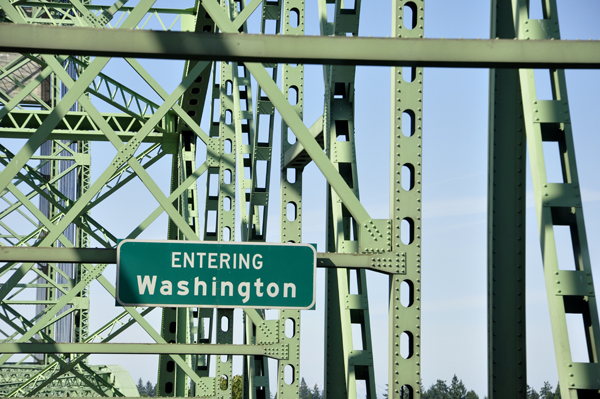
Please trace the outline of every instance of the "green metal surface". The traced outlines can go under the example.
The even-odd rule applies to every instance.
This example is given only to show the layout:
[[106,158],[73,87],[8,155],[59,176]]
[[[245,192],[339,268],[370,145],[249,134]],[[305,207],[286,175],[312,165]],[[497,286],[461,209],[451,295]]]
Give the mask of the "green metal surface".
[[[527,382],[525,276],[525,257],[526,143],[518,69],[490,69],[488,184],[488,398],[527,398]],[[511,1],[498,0],[492,2],[491,37],[514,39],[516,35],[512,15]]]
[[[392,38],[358,37],[361,1],[319,0],[320,36],[306,36],[304,0],[251,1],[199,0],[191,8],[155,8],[152,0],[128,7],[125,0],[103,7],[83,1],[53,2],[0,0],[0,52],[21,52],[0,68],[0,77],[15,87],[12,93],[0,88],[0,198],[5,202],[0,210],[0,323],[0,379],[9,374],[16,377],[0,387],[2,396],[137,396],[137,391],[123,368],[88,365],[89,354],[158,354],[158,395],[176,397],[233,398],[235,374],[242,374],[244,398],[298,398],[300,385],[301,311],[284,309],[271,313],[251,308],[164,308],[159,326],[145,318],[153,307],[122,307],[108,322],[90,323],[91,282],[113,299],[117,296],[107,265],[116,262],[117,237],[134,240],[150,233],[162,215],[161,240],[264,243],[277,227],[280,242],[303,242],[303,190],[314,183],[305,178],[305,170],[312,161],[327,183],[326,217],[327,253],[317,253],[317,267],[326,268],[324,389],[328,398],[352,398],[377,396],[372,340],[382,337],[370,327],[368,270],[389,275],[388,387],[391,399],[421,398],[421,228],[423,67],[497,68],[490,71],[489,219],[488,236],[489,398],[524,397],[526,379],[524,289],[524,135],[526,130],[532,166],[552,324],[563,398],[597,397],[599,374],[597,354],[598,320],[582,214],[563,70],[550,69],[555,99],[537,101],[531,70],[509,68],[600,68],[600,41],[559,41],[555,2],[544,2],[545,20],[529,20],[526,0],[492,0],[492,40],[423,39],[424,0],[392,0]],[[391,65],[390,219],[373,219],[360,201],[354,125],[356,65]],[[305,63],[323,64],[325,95],[322,116],[309,127],[304,119]],[[572,363],[564,315],[579,314],[585,324],[589,363]],[[553,229],[562,224],[570,227],[577,270],[562,270],[557,265]],[[546,183],[542,141],[559,143],[564,183]],[[143,60],[135,58],[185,59],[177,68],[160,71],[180,79],[168,90]],[[143,92],[131,78],[113,75],[116,60],[146,86]],[[147,336],[151,343],[114,343],[130,331]],[[273,151],[280,145],[279,187],[272,187]],[[62,182],[69,173],[76,173],[75,196],[69,196]],[[29,81],[20,82],[23,67],[36,71]],[[102,213],[103,209],[121,218],[119,227]],[[130,215],[125,205],[150,204]],[[91,167],[105,159],[92,179]],[[276,362],[276,370],[269,370],[268,358]]]
[[[423,68],[418,67],[409,69],[392,68],[391,85],[390,180],[391,253],[395,257],[406,256],[406,275],[392,274],[389,278],[389,341],[390,355],[388,361],[389,374],[388,379],[389,389],[393,398],[421,398],[421,230],[422,150],[423,90]],[[393,4],[392,16],[393,38],[424,38],[424,1],[411,2],[395,0]],[[405,18],[406,7],[410,7],[412,18]],[[404,297],[409,299],[404,304],[400,298]],[[402,340],[407,343],[401,348]],[[407,173],[402,172],[403,167]]]
[[[551,100],[538,100],[534,71],[530,69],[520,69],[519,74],[522,96],[524,120],[532,172],[533,186],[542,254],[547,297],[562,397],[575,398],[597,397],[600,390],[599,370],[597,366],[600,326],[593,282],[590,258],[584,223],[580,189],[575,157],[573,137],[564,69],[552,69],[545,71],[551,82]],[[560,40],[556,0],[548,0],[543,5],[543,20],[529,19],[529,6],[525,1],[513,0],[513,19],[519,39],[527,40],[546,39]],[[573,362],[570,334],[567,325],[567,314],[576,315],[583,327],[586,343],[587,361],[577,363]],[[559,226],[567,226],[569,233],[566,244],[572,251],[574,270],[569,270],[557,256]],[[549,182],[546,168],[551,162],[560,165],[562,182]],[[544,154],[544,143],[555,143],[558,148],[558,157]]]
[[[232,61],[241,62],[326,64],[446,67],[505,68],[525,67],[532,68],[559,66],[566,68],[580,68],[595,69],[600,66],[599,41],[556,41],[540,39],[533,41],[517,41],[502,39],[434,39],[418,40],[407,36],[399,41],[392,38],[284,36],[238,35],[236,25],[231,23],[233,29],[224,31],[224,35],[196,34],[168,32],[129,31],[121,35],[110,30],[78,29],[77,36],[50,26],[37,26],[30,28],[6,25],[0,27],[0,51],[15,52],[38,52],[105,56]],[[95,48],[90,48],[87,44],[92,38],[95,42]]]
[[[325,395],[330,398],[356,398],[360,383],[364,384],[367,399],[376,397],[366,274],[365,270],[341,269],[330,269],[326,271],[325,358]],[[325,102],[323,116],[323,138],[325,150],[333,165],[358,198],[359,192],[354,132],[354,92],[355,66],[336,66],[323,66],[325,85]],[[359,253],[359,238],[357,221],[349,215],[345,206],[335,191],[328,187],[326,244],[328,253]],[[328,16],[325,1],[321,1],[319,5],[322,20],[332,20],[331,24],[321,28],[321,35],[358,36],[361,2],[357,1],[350,7],[344,7],[343,2],[336,2],[333,17]]]
[[288,346],[279,344],[273,345],[245,345],[185,344],[177,345],[174,349],[172,344],[166,343],[135,344],[125,343],[115,343],[111,344],[107,343],[68,343],[64,344],[58,343],[24,343],[20,344],[16,343],[1,343],[0,350],[4,353],[12,354],[19,353],[84,353],[93,354],[97,353],[106,354],[192,354],[225,355],[263,355],[278,359],[288,359]]

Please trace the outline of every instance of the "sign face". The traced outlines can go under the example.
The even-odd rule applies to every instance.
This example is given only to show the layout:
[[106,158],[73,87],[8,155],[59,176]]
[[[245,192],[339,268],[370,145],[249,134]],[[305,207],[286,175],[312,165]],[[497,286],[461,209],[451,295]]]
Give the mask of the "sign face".
[[117,302],[124,306],[191,307],[231,307],[308,309],[314,306],[315,298],[316,251],[313,246],[306,244],[281,244],[216,242],[123,240],[117,247]]

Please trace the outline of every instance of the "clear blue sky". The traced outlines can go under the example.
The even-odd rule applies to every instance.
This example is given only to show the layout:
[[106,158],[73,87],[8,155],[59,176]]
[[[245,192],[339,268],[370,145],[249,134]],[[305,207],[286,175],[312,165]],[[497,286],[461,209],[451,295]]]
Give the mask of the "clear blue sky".
[[[454,373],[483,398],[487,389],[486,252],[488,69],[457,70],[428,68],[424,73],[423,168],[423,204],[422,369],[423,383],[427,387],[438,379],[450,381]],[[388,218],[388,175],[390,68],[358,67],[356,86],[356,138],[361,198],[373,218]],[[600,238],[600,181],[596,174],[600,161],[596,153],[600,143],[598,123],[598,105],[600,101],[600,73],[596,71],[567,71],[567,82],[592,266],[600,257],[596,244]],[[531,188],[529,186],[527,216],[527,283],[528,383],[538,389],[546,379],[555,385],[557,379]],[[428,38],[489,38],[490,2],[479,0],[426,0],[425,33]],[[317,310],[303,312],[301,374],[310,386],[323,383],[323,273],[317,282],[320,293]],[[383,390],[387,381],[387,277],[369,273],[369,287],[377,386]],[[559,19],[562,37],[568,39],[600,39],[600,3],[590,0],[559,0]],[[304,230],[303,242],[318,242],[320,252],[324,250],[325,182],[313,164],[305,170],[303,209]],[[391,19],[389,1],[363,1],[362,6],[360,36],[389,36]],[[305,86],[305,123],[309,126],[323,113],[323,86],[321,66],[307,66]],[[155,380],[156,362],[148,358],[95,356],[98,362],[121,363],[129,369],[134,379]],[[181,74],[181,62],[145,61],[149,69],[164,87],[172,88]],[[116,217],[107,224],[126,235],[155,205],[151,199],[147,208],[143,206],[128,210],[128,221]],[[273,172],[269,241],[278,241],[278,164]],[[306,3],[306,34],[318,34],[316,0]],[[166,222],[163,216],[144,236],[150,238],[164,238]],[[112,151],[109,145],[95,145],[93,168],[98,174],[104,161],[97,154],[102,151]],[[163,163],[152,172],[164,173],[163,188],[168,191],[168,163]],[[541,16],[541,0],[532,0],[535,16]],[[115,203],[107,202],[102,213],[108,218]],[[134,87],[152,94],[127,74]],[[94,285],[93,294],[102,299],[102,289]],[[157,309],[151,319],[156,326],[160,321]],[[112,72],[117,73],[120,61],[114,61]],[[133,189],[142,198],[149,198],[142,190]],[[594,268],[597,288],[600,270]],[[100,305],[91,312],[101,312]]]

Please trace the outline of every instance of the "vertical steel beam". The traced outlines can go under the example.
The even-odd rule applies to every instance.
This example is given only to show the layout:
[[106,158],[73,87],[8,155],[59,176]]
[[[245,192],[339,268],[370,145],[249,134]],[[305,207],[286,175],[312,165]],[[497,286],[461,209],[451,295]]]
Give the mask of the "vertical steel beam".
[[[159,355],[157,394],[161,396],[169,397],[186,396],[188,391],[188,377],[169,355]],[[175,343],[190,343],[191,332],[189,328],[190,320],[188,309],[184,308],[164,308],[162,312],[161,327],[161,336],[166,342]],[[195,151],[195,147],[192,142],[185,143],[191,138],[178,130],[179,136],[178,149],[173,155],[171,177],[171,192],[175,191],[179,185],[186,177],[186,171],[193,171]],[[188,189],[186,193],[178,198],[174,205],[185,219],[193,230],[198,234],[197,217],[187,209],[187,201]],[[169,219],[168,223],[167,238],[171,240],[186,239],[173,221]],[[172,116],[165,117],[168,130],[177,131],[175,120]],[[186,362],[190,363],[190,355],[182,355]],[[185,164],[190,161],[192,165]],[[192,187],[194,192],[195,183]]]
[[[389,394],[392,399],[420,398],[421,330],[421,201],[422,179],[422,129],[423,69],[414,67],[392,67],[391,119],[390,190],[390,214],[392,218],[392,250],[397,256],[405,252],[406,266],[406,275],[390,274],[389,287]],[[392,0],[392,37],[413,38],[424,38],[424,0]]]
[[[207,159],[211,161],[207,180],[204,239],[211,241],[235,241],[236,183],[237,176],[236,165],[236,120],[239,116],[234,113],[234,69],[238,65],[228,62],[215,63],[213,76],[214,80],[212,92],[210,136],[213,140],[213,144],[207,146]],[[231,355],[216,357],[214,385],[215,394],[226,399],[232,397],[233,375],[233,360]],[[216,343],[221,344],[232,344],[234,324],[233,309],[220,309],[215,309]],[[237,3],[220,0],[220,7],[231,21],[237,14]]]
[[[525,398],[527,394],[526,363],[525,292],[525,210],[526,148],[520,87],[518,71],[513,69],[490,69],[488,185],[488,395],[489,399],[510,398]],[[516,38],[510,0],[492,0],[490,38],[512,39]]]
[[[281,227],[280,239],[282,243],[290,242],[297,243],[302,242],[302,202],[303,168],[286,167],[283,163],[285,153],[292,145],[295,138],[286,122],[282,120],[281,125],[281,159],[280,180],[281,184],[280,195],[280,215]],[[279,342],[288,345],[289,351],[288,360],[279,360],[277,374],[277,397],[298,397],[299,393],[300,374],[300,353],[301,311],[285,309],[279,311],[278,326]],[[282,91],[298,116],[303,119],[304,101],[304,65],[300,64],[292,65],[285,63],[282,67]],[[287,0],[282,2],[282,29],[284,35],[303,35],[305,31],[305,11],[304,0]],[[286,381],[285,372],[289,372],[292,378]],[[289,100],[295,97],[295,101]]]
[[[181,118],[175,121],[169,116],[166,120],[169,131],[176,131],[179,135],[178,147],[173,156],[171,182],[171,192],[175,191],[196,169],[196,136],[189,126]],[[168,342],[188,343],[201,341],[206,337],[203,328],[203,320],[199,317],[202,312],[185,309],[164,308],[162,318],[161,335]],[[157,385],[160,396],[187,396],[189,388],[189,379],[183,369],[175,364],[174,360],[169,356],[162,354],[159,358],[159,376]],[[206,67],[191,85],[182,97],[181,106],[194,123],[200,124],[209,81],[210,67]],[[200,235],[197,188],[195,181],[185,191],[175,203],[177,208],[197,237]],[[182,30],[205,31],[211,29],[214,24],[206,18],[203,7],[199,4],[195,14],[192,18],[185,18],[182,22]],[[192,363],[192,368],[202,376],[208,376],[205,356],[185,356],[186,362]],[[185,235],[179,230],[173,221],[169,220],[168,239],[181,240],[186,239]],[[184,70],[184,76],[198,64],[194,61],[186,62]],[[194,384],[193,389],[194,393],[198,387]]]
[[[254,109],[252,98],[252,80],[249,72],[243,63],[234,63],[234,77],[233,84],[238,173],[241,221],[241,231],[242,241],[253,241],[264,242],[266,238],[274,122],[274,108],[269,99],[261,93],[260,85],[257,90],[258,95]],[[244,364],[244,395],[249,399],[265,399],[270,397],[268,358],[264,356],[246,356]],[[265,311],[244,310],[245,331],[244,342],[248,344],[262,343],[265,339],[265,330],[277,329],[277,321],[265,321]],[[279,33],[282,3],[277,1],[263,4],[261,16],[261,33]],[[236,17],[243,13],[246,7],[245,0],[236,3],[239,9],[231,13]],[[277,79],[277,65],[272,65],[272,78]],[[244,33],[248,31],[246,21],[244,21],[241,28]],[[275,28],[275,32],[267,32],[267,23],[270,28]]]
[[[562,398],[600,398],[600,374],[598,350],[600,343],[600,328],[597,303],[593,284],[591,264],[584,223],[581,196],[575,158],[574,146],[564,70],[539,71],[538,79],[546,79],[551,91],[551,99],[538,99],[538,86],[542,83],[537,81],[533,69],[520,69],[519,73],[523,100],[523,110],[536,206],[547,295]],[[544,19],[529,19],[529,2],[525,0],[512,0],[514,23],[520,40],[560,40],[556,0],[545,0],[542,5]],[[586,359],[574,361],[571,343],[583,339],[587,345]],[[583,329],[582,336],[572,337],[576,330],[569,331],[566,315],[572,315]],[[569,266],[558,255],[558,248],[569,248],[574,264]],[[547,175],[552,166],[561,168],[561,175],[549,180]],[[566,235],[557,234],[560,226],[564,226]],[[550,153],[551,146],[558,150]]]
[[[367,286],[365,270],[339,269],[327,269],[326,274],[326,307],[325,384],[325,394],[331,398],[357,398],[357,382],[363,381],[367,399],[376,397]],[[359,192],[355,146],[354,115],[354,96],[355,66],[324,66],[325,82],[324,139],[326,152],[337,170],[358,198]],[[358,222],[352,217],[336,192],[328,185],[327,200],[327,252],[357,253],[359,248]],[[350,2],[336,1],[333,19],[332,34],[340,36],[358,36],[360,11],[360,1]]]

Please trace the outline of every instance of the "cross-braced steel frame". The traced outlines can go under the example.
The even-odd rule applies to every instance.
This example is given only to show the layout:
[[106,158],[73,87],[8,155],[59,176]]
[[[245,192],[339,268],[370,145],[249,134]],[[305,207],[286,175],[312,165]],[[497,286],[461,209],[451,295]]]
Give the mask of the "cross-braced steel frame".
[[[154,308],[123,307],[118,315],[92,328],[89,286],[94,282],[114,298],[115,287],[106,275],[107,265],[115,263],[117,239],[140,237],[162,215],[166,215],[165,240],[266,242],[269,211],[279,207],[280,242],[302,242],[302,198],[304,169],[313,162],[327,181],[325,231],[327,253],[318,253],[318,266],[326,268],[324,381],[326,398],[357,398],[357,383],[361,381],[368,398],[375,398],[375,377],[366,270],[389,275],[389,300],[389,396],[395,399],[421,397],[421,227],[423,67],[490,67],[488,266],[489,398],[526,398],[525,314],[525,159],[529,150],[548,298],[562,395],[571,398],[600,397],[600,370],[597,349],[599,324],[582,212],[563,68],[600,68],[600,42],[561,42],[555,0],[543,1],[544,19],[529,19],[528,0],[491,0],[491,40],[424,39],[424,0],[391,0],[392,31],[390,38],[359,38],[361,0],[318,0],[320,36],[306,37],[304,0],[198,0],[188,8],[154,8],[156,0],[141,0],[129,8],[124,0],[103,7],[83,1],[0,1],[0,164],[0,241],[0,334],[0,395],[5,396],[135,396],[138,392],[122,368],[88,365],[89,354],[159,354],[157,396],[234,397],[234,356],[243,356],[242,394],[251,399],[299,397],[301,311],[281,309],[271,318],[262,310],[244,309],[242,320],[234,319],[234,309],[163,308],[159,329],[144,319]],[[373,219],[360,201],[355,142],[355,72],[357,64],[391,66],[390,207],[388,219]],[[126,205],[135,206],[139,189],[158,204],[127,232],[111,232],[98,209],[135,182],[140,184],[126,194]],[[310,127],[304,124],[304,64],[323,64],[324,99],[322,116]],[[182,76],[174,89],[165,89],[138,58],[185,60]],[[565,314],[578,314],[585,325],[589,362],[575,363],[571,358]],[[576,270],[562,270],[556,257],[555,226],[568,226]],[[545,172],[543,142],[558,144],[563,182],[548,184]],[[119,58],[153,92],[150,96],[105,69],[112,58]],[[538,100],[532,68],[546,68],[552,81],[552,100]],[[154,343],[111,343],[133,326],[145,332]],[[279,204],[271,204],[272,169],[279,166]],[[167,161],[170,183],[163,187],[153,172]],[[93,179],[90,162],[102,155],[110,160]],[[105,142],[112,147],[103,154],[92,154],[90,143]],[[243,344],[233,345],[234,331],[242,331]],[[269,359],[276,359],[276,372],[269,372]],[[129,219],[126,210],[117,217]]]

